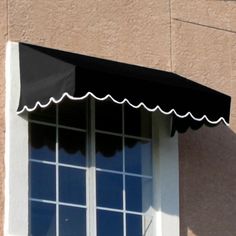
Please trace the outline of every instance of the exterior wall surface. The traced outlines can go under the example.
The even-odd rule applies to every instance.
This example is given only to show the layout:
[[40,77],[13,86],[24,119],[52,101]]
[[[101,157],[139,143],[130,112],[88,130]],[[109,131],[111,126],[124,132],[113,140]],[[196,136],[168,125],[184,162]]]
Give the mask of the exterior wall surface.
[[4,111],[5,101],[4,103],[5,95],[5,86],[4,77],[5,79],[4,73],[5,49],[7,37],[7,4],[5,0],[1,0],[3,1],[0,1],[0,235],[1,235],[3,231],[3,227],[4,205],[4,154],[4,138],[5,122]]
[[236,1],[204,0],[145,0],[141,1],[135,0],[40,0],[1,0],[0,5],[0,136],[0,214],[0,228],[2,230],[4,194],[3,190],[4,184],[4,101],[5,94],[4,85],[4,72],[5,48],[7,40],[29,43],[93,56],[175,72],[195,81],[211,87],[232,96],[231,128],[221,126],[214,128],[203,128],[198,131],[190,130],[186,133],[180,135],[179,145],[180,149],[180,208],[181,236],[234,236],[236,229],[235,221],[236,213],[236,134]]

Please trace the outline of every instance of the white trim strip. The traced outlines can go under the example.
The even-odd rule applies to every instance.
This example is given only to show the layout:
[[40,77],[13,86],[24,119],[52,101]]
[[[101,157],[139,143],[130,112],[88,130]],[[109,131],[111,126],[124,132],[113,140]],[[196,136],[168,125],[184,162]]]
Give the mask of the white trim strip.
[[135,177],[143,178],[152,179],[152,176],[139,174],[132,173],[123,171],[118,171],[106,169],[96,168],[97,171],[102,172],[108,173],[117,174],[128,176]]
[[49,200],[34,198],[30,198],[30,201],[34,202],[38,202],[52,204],[60,206],[67,206],[81,208],[87,208],[87,206],[85,205],[75,204],[71,203],[61,202],[57,201]]
[[70,95],[66,92],[65,94],[64,92],[60,99],[56,100],[55,98],[51,97],[48,102],[49,103],[43,104],[42,104],[38,101],[33,108],[30,108],[26,106],[23,107],[22,110],[18,111],[17,114],[20,114],[26,111],[30,112],[35,110],[38,106],[42,108],[44,108],[48,106],[51,102],[56,103],[56,104],[61,102],[64,98],[65,97],[69,98],[69,99],[77,101],[78,100],[82,100],[90,96],[97,100],[102,101],[106,100],[106,99],[110,98],[114,103],[121,104],[127,103],[128,104],[132,107],[137,109],[138,108],[142,107],[151,112],[158,110],[163,114],[165,115],[169,115],[173,113],[178,117],[180,118],[184,118],[188,116],[192,116],[190,117],[197,121],[201,121],[205,119],[210,123],[213,124],[217,124],[221,122],[222,120],[225,124],[225,125],[229,126],[229,123],[225,121],[226,120],[222,117],[215,121],[211,121],[206,115],[204,115],[200,118],[196,118],[190,111],[183,115],[178,114],[175,109],[171,109],[170,111],[164,111],[158,104],[157,106],[153,108],[149,108],[142,102],[137,105],[134,105],[127,99],[126,98],[121,101],[119,101],[115,99],[109,94],[103,97],[98,97],[91,92],[87,92],[84,96],[78,97],[74,97]]
[[19,54],[19,43],[7,42],[6,47],[5,72],[6,87],[5,96],[5,123],[6,127],[5,138],[5,155],[4,159],[5,169],[5,188],[4,217],[4,229],[3,236],[10,236],[17,235],[19,236],[28,235],[29,221],[28,223],[29,215],[29,211],[28,196],[29,192],[28,175],[28,129],[27,114],[24,116],[17,116],[15,111],[16,111],[18,104],[18,99],[20,95],[20,77]]
[[124,215],[129,214],[143,216],[147,215],[147,213],[145,212],[139,212],[126,210],[120,209],[110,208],[97,206],[96,208],[97,210],[101,210],[113,212],[123,213]]

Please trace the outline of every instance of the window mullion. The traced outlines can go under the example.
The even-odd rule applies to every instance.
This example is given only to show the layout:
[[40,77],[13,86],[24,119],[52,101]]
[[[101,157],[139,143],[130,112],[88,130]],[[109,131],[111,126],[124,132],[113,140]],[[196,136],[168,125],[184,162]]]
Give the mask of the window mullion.
[[96,162],[95,158],[96,154],[95,145],[95,102],[93,98],[90,98],[89,100],[87,116],[88,116],[88,121],[87,142],[87,153],[88,161],[87,182],[87,212],[88,216],[87,217],[87,234],[88,236],[92,236],[97,235],[96,218]]
[[58,127],[59,119],[58,115],[59,113],[58,108],[59,110],[59,106],[56,103],[56,236],[59,236],[59,164],[58,166],[59,160],[59,131]]
[[125,133],[124,129],[125,125],[124,108],[124,104],[122,104],[122,145],[123,167],[123,235],[126,236],[126,194],[125,187],[126,185],[125,180],[126,182],[125,176],[126,178],[125,173]]

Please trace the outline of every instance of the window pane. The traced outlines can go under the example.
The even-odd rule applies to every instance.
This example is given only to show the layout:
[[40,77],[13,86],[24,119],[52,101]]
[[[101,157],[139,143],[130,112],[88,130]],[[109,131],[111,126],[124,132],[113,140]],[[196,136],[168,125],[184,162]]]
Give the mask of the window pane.
[[52,103],[50,105],[45,108],[38,107],[35,111],[29,113],[29,119],[34,120],[47,122],[54,123],[56,122],[56,104]]
[[55,200],[56,190],[56,184],[55,177],[56,179],[55,170],[55,166],[53,165],[43,164],[34,162],[30,162],[30,174],[31,178],[30,187],[30,194],[31,198],[34,198],[48,200]]
[[59,198],[61,202],[65,202],[69,203],[85,205],[86,203],[86,185],[85,170],[81,170],[73,168],[61,167],[59,167]]
[[87,99],[79,101],[74,101],[67,98],[65,98],[59,105],[59,124],[62,125],[80,128],[82,129],[86,129],[86,113]]
[[82,132],[64,129],[59,129],[59,162],[62,163],[70,164],[74,165],[85,166],[86,164],[86,160],[85,156],[86,152],[86,134]]
[[97,210],[97,235],[100,236],[123,236],[123,215],[122,213],[114,212],[109,211]]
[[130,106],[129,105],[125,105],[125,134],[136,136],[143,137],[151,138],[151,112],[149,112],[146,110],[142,108],[138,109],[133,108]]
[[59,227],[60,236],[86,236],[86,209],[82,208],[65,206],[60,206],[59,215],[60,220]]
[[151,145],[151,141],[143,141],[135,139],[126,138],[125,141],[125,166],[126,172],[140,174],[145,175],[149,175],[149,177],[152,173],[152,168]]
[[151,204],[151,195],[152,197],[151,186],[152,182],[151,179],[130,176],[126,176],[126,209],[130,211],[141,212],[145,212],[150,208]]
[[128,214],[126,216],[126,228],[127,226],[126,230],[127,236],[142,236],[142,216],[138,215]]
[[56,234],[56,207],[54,204],[50,204],[38,202],[31,202],[30,213],[31,218],[31,222],[30,227],[31,227],[30,231],[31,231],[30,235],[35,236],[55,236]]
[[33,159],[49,161],[55,161],[55,153],[56,133],[56,129],[53,127],[36,124],[30,123],[29,126],[29,154],[30,158]]
[[100,168],[113,170],[122,171],[122,138],[117,136],[102,134],[96,134],[96,167]]
[[109,131],[118,133],[122,133],[122,106],[115,103],[109,100],[105,100],[107,101],[96,101],[96,111],[95,115],[96,129],[99,130]]
[[96,173],[97,179],[97,205],[101,207],[106,207],[111,208],[122,209],[123,204],[122,203],[122,194],[123,186],[122,175],[109,173],[105,173],[97,171],[97,175]]

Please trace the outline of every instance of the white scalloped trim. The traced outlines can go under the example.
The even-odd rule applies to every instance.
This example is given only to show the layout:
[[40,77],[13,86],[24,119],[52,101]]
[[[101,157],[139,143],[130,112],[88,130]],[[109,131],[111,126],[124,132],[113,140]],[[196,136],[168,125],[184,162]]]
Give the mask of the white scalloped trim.
[[38,106],[42,108],[44,108],[48,106],[51,102],[56,103],[56,104],[61,102],[64,98],[65,97],[67,97],[72,100],[82,100],[90,96],[98,100],[103,101],[109,98],[115,103],[120,104],[124,104],[125,102],[134,108],[138,108],[143,107],[147,110],[151,112],[158,110],[162,113],[166,115],[168,115],[174,113],[177,117],[182,118],[186,118],[184,117],[191,116],[194,120],[199,121],[203,121],[201,120],[206,119],[209,123],[213,124],[217,124],[221,122],[222,121],[228,126],[229,126],[229,122],[228,124],[222,116],[218,120],[214,121],[209,120],[207,116],[205,115],[204,115],[200,118],[196,118],[191,112],[187,112],[185,115],[181,115],[177,113],[173,108],[169,111],[165,111],[158,105],[154,108],[149,108],[142,102],[137,105],[134,105],[127,99],[126,98],[121,101],[118,101],[115,99],[109,94],[101,98],[98,97],[91,92],[87,92],[84,96],[80,97],[74,97],[70,95],[67,93],[63,93],[63,94],[60,99],[56,100],[52,97],[49,99],[48,103],[44,104],[39,103],[41,102],[36,102],[35,106],[33,108],[29,108],[26,106],[23,107],[22,110],[18,111],[17,114],[20,114],[26,110],[26,111],[30,112],[35,110]]

